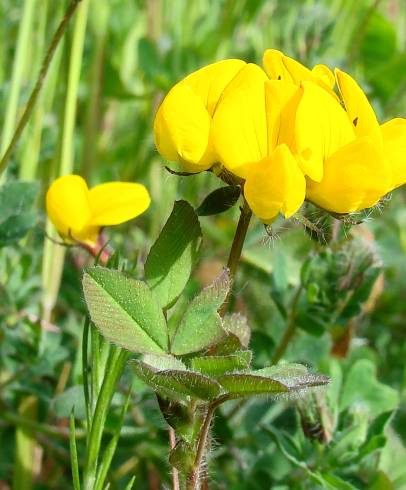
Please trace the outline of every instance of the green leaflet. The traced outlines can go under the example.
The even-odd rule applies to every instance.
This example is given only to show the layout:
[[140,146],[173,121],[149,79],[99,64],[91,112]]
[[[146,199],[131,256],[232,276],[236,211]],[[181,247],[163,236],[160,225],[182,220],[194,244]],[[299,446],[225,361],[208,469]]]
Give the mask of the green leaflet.
[[223,327],[225,331],[234,334],[238,338],[240,342],[243,347],[247,348],[249,344],[251,335],[251,330],[248,324],[247,318],[239,313],[234,313],[225,316],[223,320]]
[[247,350],[248,351],[238,351],[232,354],[223,356],[209,356],[193,358],[190,363],[192,369],[211,376],[217,376],[232,371],[238,371],[249,368],[252,356],[252,352]]
[[120,272],[100,267],[94,267],[87,270],[83,277],[83,290],[91,319],[106,339],[130,351],[151,354],[164,354],[167,349],[167,326],[161,309],[154,295],[145,283],[128,277]]
[[222,325],[221,319],[217,311],[223,303],[226,297],[230,287],[230,280],[228,272],[224,271],[214,282],[194,298],[187,308],[171,340],[171,353],[178,355],[183,355],[199,351],[221,340],[225,335]]
[[202,400],[211,400],[217,397],[221,390],[220,385],[214,380],[199,373],[186,370],[176,369],[158,370],[140,361],[134,360],[130,363],[136,375],[143,381],[157,391],[172,398],[178,399],[182,399],[186,397],[190,397]]
[[305,367],[297,364],[291,365],[288,364],[280,366],[274,366],[250,372],[228,373],[218,377],[217,380],[232,397],[237,397],[252,396],[264,394],[276,395],[286,393],[291,393],[312,387],[321,386],[327,384],[329,380],[327,376],[310,374]]
[[185,201],[176,201],[172,212],[155,243],[152,247],[145,263],[145,280],[155,293],[163,309],[172,306],[185,287],[190,276],[192,268],[197,258],[201,239],[201,230],[197,216],[192,206]]

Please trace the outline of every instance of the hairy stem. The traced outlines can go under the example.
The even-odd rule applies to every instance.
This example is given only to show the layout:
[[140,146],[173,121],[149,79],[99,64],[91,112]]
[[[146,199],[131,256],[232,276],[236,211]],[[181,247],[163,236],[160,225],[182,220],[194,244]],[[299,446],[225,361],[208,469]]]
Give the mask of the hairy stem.
[[208,408],[203,424],[200,431],[197,450],[195,459],[192,470],[189,476],[187,483],[187,490],[198,490],[199,486],[199,482],[201,466],[206,452],[207,440],[209,433],[215,410],[218,406],[214,404],[210,404]]
[[[238,264],[240,259],[243,246],[246,236],[251,218],[252,212],[247,204],[244,200],[244,204],[240,211],[241,211],[239,220],[232,244],[227,264],[229,271],[230,277],[232,282],[234,281]],[[225,301],[219,311],[220,315],[224,316],[227,310],[228,302],[231,291],[231,289]]]
[[30,97],[12,138],[0,162],[0,174],[2,174],[6,167],[10,157],[28,121],[35,106],[37,99],[42,87],[50,65],[54,55],[55,51],[67,28],[68,24],[81,0],[72,0],[52,39],[51,43],[44,58],[36,83],[31,93]]

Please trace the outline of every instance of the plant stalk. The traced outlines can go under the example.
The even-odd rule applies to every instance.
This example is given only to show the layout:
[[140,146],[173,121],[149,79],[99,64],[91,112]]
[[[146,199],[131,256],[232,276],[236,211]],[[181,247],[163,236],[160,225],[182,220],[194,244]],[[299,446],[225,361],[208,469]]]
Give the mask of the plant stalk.
[[0,161],[0,175],[3,173],[8,163],[10,157],[28,121],[35,106],[37,99],[42,87],[56,49],[66,30],[70,20],[81,0],[72,0],[66,12],[53,37],[50,45],[44,59],[35,85],[31,93],[30,97],[12,138]]
[[[244,201],[244,205],[240,210],[240,216],[230,251],[227,266],[229,270],[230,277],[232,284],[234,281],[238,264],[240,259],[244,243],[247,233],[250,221],[252,216],[252,212],[249,207],[246,201]],[[219,310],[220,316],[224,316],[227,311],[228,301],[231,293],[230,289],[225,301]]]
[[189,490],[198,490],[199,486],[200,473],[201,467],[206,451],[207,441],[214,413],[218,405],[216,404],[210,404],[207,411],[199,436],[197,451],[195,459],[192,470],[188,479],[186,489]]

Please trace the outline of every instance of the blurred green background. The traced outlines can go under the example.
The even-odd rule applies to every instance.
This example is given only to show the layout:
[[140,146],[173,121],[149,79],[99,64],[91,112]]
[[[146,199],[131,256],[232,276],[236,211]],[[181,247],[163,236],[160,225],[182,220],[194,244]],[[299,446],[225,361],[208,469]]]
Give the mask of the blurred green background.
[[[8,167],[8,178],[36,182],[41,191],[30,218],[35,225],[27,238],[11,247],[5,241],[0,252],[0,488],[37,488],[71,489],[66,421],[73,403],[81,404],[80,343],[84,305],[80,289],[80,268],[86,260],[79,252],[68,252],[43,237],[53,232],[44,215],[44,194],[50,182],[60,174],[74,171],[86,177],[90,185],[110,180],[142,181],[153,195],[151,209],[136,221],[107,231],[113,247],[128,259],[130,266],[140,266],[177,198],[185,198],[195,206],[220,183],[208,172],[194,177],[178,177],[168,173],[153,145],[152,122],[160,100],[173,84],[191,71],[217,60],[234,57],[261,64],[263,50],[275,47],[311,66],[319,62],[345,69],[359,81],[371,100],[381,122],[406,114],[406,0],[84,0],[56,53],[38,103]],[[404,190],[399,192],[354,233],[369,246],[384,273],[375,287],[374,300],[354,322],[351,347],[340,360],[330,354],[337,329],[339,335],[348,325],[338,327],[313,311],[310,323],[321,323],[321,328],[302,328],[285,357],[330,373],[337,381],[329,395],[335,402],[334,441],[327,447],[304,440],[297,413],[284,402],[272,404],[267,401],[227,409],[218,416],[214,436],[210,488],[227,489],[406,488],[406,416],[405,412],[406,374],[406,207]],[[266,364],[286,324],[278,308],[278,298],[287,302],[300,281],[300,266],[306,257],[320,250],[294,221],[280,222],[270,238],[260,223],[251,225],[234,296],[235,307],[248,314],[253,330],[252,344],[260,365]],[[46,49],[69,1],[59,0],[1,0],[0,9],[0,152],[5,150],[35,82]],[[135,489],[158,489],[169,482],[169,468],[166,461],[166,431],[152,394],[140,384],[134,383],[133,407],[129,412],[110,476],[110,489],[123,488],[131,475],[136,474]],[[189,291],[191,296],[199,285],[208,283],[225,262],[236,224],[236,208],[216,217],[203,218],[204,256]],[[109,422],[112,428],[130,380],[129,372],[116,396]],[[286,432],[277,433],[268,428],[273,424]],[[319,480],[312,474],[321,467]]]

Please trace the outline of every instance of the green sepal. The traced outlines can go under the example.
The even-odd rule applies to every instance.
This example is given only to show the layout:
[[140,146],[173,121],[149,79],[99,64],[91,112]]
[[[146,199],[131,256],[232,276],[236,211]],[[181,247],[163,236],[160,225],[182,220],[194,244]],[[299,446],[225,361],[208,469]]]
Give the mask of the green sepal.
[[154,295],[144,282],[133,279],[118,271],[100,267],[93,267],[86,270],[83,277],[83,291],[91,319],[104,337],[111,342],[133,352],[153,354],[165,354],[168,349],[167,340],[167,327],[163,313]]
[[202,235],[197,215],[191,205],[185,201],[176,201],[172,211],[158,238],[152,247],[145,263],[145,280],[155,293],[162,308],[168,308],[174,304],[188,282],[193,266],[197,259]]

